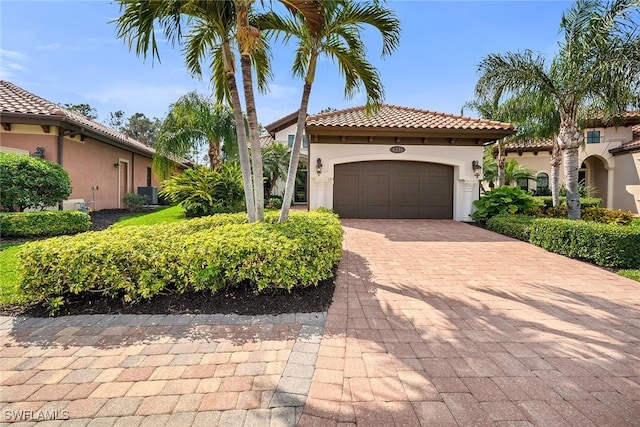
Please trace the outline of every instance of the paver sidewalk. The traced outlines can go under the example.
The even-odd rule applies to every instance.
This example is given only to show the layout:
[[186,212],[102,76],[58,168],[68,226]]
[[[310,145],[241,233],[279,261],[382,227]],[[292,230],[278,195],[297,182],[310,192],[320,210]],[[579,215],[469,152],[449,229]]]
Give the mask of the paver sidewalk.
[[1,318],[0,323],[0,405],[2,409],[2,422],[16,422],[10,425],[34,425],[36,421],[49,420],[43,426],[216,426],[294,426],[299,418],[310,387],[325,320],[325,312],[270,316],[207,315],[170,315],[166,316],[120,315],[71,316],[52,319]]
[[336,293],[328,314],[312,385],[299,425],[304,426],[529,426],[640,426],[640,284],[608,272],[469,225],[448,221],[410,220],[342,220],[345,231],[345,256],[339,270]]

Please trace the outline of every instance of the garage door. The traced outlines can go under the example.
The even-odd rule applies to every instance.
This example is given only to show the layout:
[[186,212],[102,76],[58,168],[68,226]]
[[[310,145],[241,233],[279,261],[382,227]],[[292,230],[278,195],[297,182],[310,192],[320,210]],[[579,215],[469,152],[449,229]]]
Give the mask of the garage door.
[[451,219],[453,215],[453,166],[430,163],[399,161],[371,161],[335,165],[333,203],[334,211],[344,218],[418,218]]

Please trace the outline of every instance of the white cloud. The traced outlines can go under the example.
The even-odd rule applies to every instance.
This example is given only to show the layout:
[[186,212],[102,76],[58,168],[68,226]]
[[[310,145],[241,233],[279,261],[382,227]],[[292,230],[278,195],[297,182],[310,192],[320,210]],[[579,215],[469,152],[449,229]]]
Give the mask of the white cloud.
[[270,83],[269,85],[267,94],[264,96],[274,99],[286,99],[284,100],[294,99],[299,100],[302,83],[299,87],[297,86],[291,86],[278,84],[274,83]]
[[28,56],[20,52],[4,49],[0,49],[0,78],[7,80],[16,80],[19,76],[19,74],[23,74],[29,70],[20,63],[28,60]]
[[49,44],[39,45],[35,49],[46,51],[56,51],[61,50],[66,47],[59,43],[47,43]]

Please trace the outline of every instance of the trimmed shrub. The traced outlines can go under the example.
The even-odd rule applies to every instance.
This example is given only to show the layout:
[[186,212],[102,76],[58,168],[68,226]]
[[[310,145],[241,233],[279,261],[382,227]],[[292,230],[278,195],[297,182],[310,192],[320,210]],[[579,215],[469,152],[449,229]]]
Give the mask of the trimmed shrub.
[[583,220],[608,224],[629,225],[633,219],[633,215],[630,211],[614,210],[610,210],[605,208],[595,207],[589,207],[581,210],[581,216]]
[[494,216],[501,214],[521,214],[535,208],[535,204],[533,198],[521,189],[517,187],[502,186],[490,191],[484,193],[479,200],[474,201],[474,204],[478,209],[472,214],[472,218],[477,221],[485,221]]
[[510,215],[506,214],[504,215],[498,215],[489,219],[486,224],[488,229],[504,235],[528,242],[530,237],[531,224],[537,219],[533,216],[517,215]]
[[127,193],[124,197],[124,202],[126,203],[128,211],[135,212],[142,210],[144,206],[149,204],[149,196],[133,193]]
[[213,292],[244,283],[259,291],[272,287],[288,289],[299,286],[310,286],[332,276],[334,266],[339,262],[342,252],[342,229],[336,215],[316,212],[304,213],[293,212],[285,223],[274,223],[278,215],[274,212],[267,216],[270,222],[248,224],[244,214],[222,215],[185,221],[180,223],[141,227],[130,226],[89,233],[72,237],[62,237],[26,244],[20,254],[22,266],[21,287],[26,296],[35,302],[46,302],[52,312],[56,311],[69,295],[87,292],[99,292],[108,297],[122,297],[126,301],[136,301],[152,297],[162,291],[171,289],[179,292],[208,289]]
[[77,211],[43,211],[41,212],[0,213],[0,234],[4,237],[22,237],[45,236],[54,236],[72,234],[87,231],[91,224],[89,215],[83,212]]
[[[541,208],[545,212],[549,208],[553,207],[553,202],[551,196],[534,196],[534,200],[537,206]],[[586,197],[580,197],[581,208],[598,207],[602,206],[602,199],[598,198]],[[566,197],[561,196],[559,199],[560,201],[560,206],[566,206]]]
[[163,189],[158,195],[167,198],[172,204],[181,204],[185,209],[187,217],[197,217],[221,213],[229,213],[240,212],[244,210],[244,192],[241,172],[238,163],[226,162],[219,171],[212,171],[201,166],[197,166],[163,182]]
[[56,205],[69,197],[72,190],[68,173],[58,164],[41,159],[10,153],[0,153],[0,208],[5,211],[13,211],[17,210],[21,212],[28,208],[42,208]]
[[557,253],[573,258],[586,260],[602,266],[622,268],[640,268],[640,228],[610,224],[602,224],[586,221],[578,221],[546,218],[534,220],[531,224],[530,241],[535,244],[549,251]]

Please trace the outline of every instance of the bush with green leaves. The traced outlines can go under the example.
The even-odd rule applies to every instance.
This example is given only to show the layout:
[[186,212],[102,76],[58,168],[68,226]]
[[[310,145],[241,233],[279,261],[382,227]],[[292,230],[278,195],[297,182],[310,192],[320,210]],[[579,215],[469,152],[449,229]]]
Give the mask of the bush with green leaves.
[[608,224],[629,225],[633,219],[633,215],[630,211],[614,210],[610,210],[605,208],[595,207],[590,207],[581,209],[581,218],[586,221],[590,221]]
[[0,234],[3,237],[22,237],[45,236],[55,236],[80,233],[88,230],[91,224],[89,215],[83,212],[77,211],[42,211],[40,212],[0,213]]
[[488,229],[504,235],[528,242],[530,237],[530,233],[532,222],[537,219],[533,216],[519,215],[502,214],[493,217],[486,221],[486,225]]
[[640,228],[611,224],[600,224],[595,222],[548,218],[532,221],[531,227],[530,242],[550,251],[573,258],[586,260],[605,267],[628,268],[640,268]]
[[244,210],[244,194],[242,176],[238,164],[233,162],[227,162],[218,170],[212,171],[201,166],[197,166],[171,178],[163,182],[163,190],[158,194],[175,204],[181,204],[185,209],[187,217],[196,217],[210,215],[217,213],[227,213],[240,212]]
[[[551,196],[534,196],[534,200],[537,206],[541,208],[544,214],[547,210],[553,206],[553,201]],[[598,198],[590,197],[580,197],[581,208],[597,207],[601,207],[602,203],[602,199]],[[566,197],[559,197],[560,206],[566,206]]]
[[49,206],[54,206],[68,198],[72,191],[71,183],[68,173],[58,164],[41,159],[28,156],[9,153],[0,153],[0,209],[4,211],[23,211],[28,208],[43,208]]
[[473,220],[484,222],[494,216],[501,214],[521,214],[536,208],[534,200],[531,196],[518,187],[503,186],[484,193],[479,200],[473,201],[477,209],[472,215]]
[[336,216],[325,212],[292,212],[287,222],[277,224],[277,212],[267,213],[267,222],[248,224],[245,214],[218,215],[175,223],[141,227],[132,226],[87,233],[72,237],[61,237],[26,244],[20,253],[22,272],[20,287],[25,296],[37,303],[46,303],[53,312],[61,307],[70,295],[100,292],[106,297],[117,297],[133,302],[152,297],[160,292],[171,291],[178,292],[208,290],[215,292],[225,288],[246,284],[258,292],[272,287],[290,290],[295,287],[313,286],[333,275],[333,269],[341,259],[343,231]]
[[126,203],[127,209],[132,212],[136,212],[142,210],[144,206],[149,204],[149,196],[133,193],[127,193],[124,197],[124,202]]

